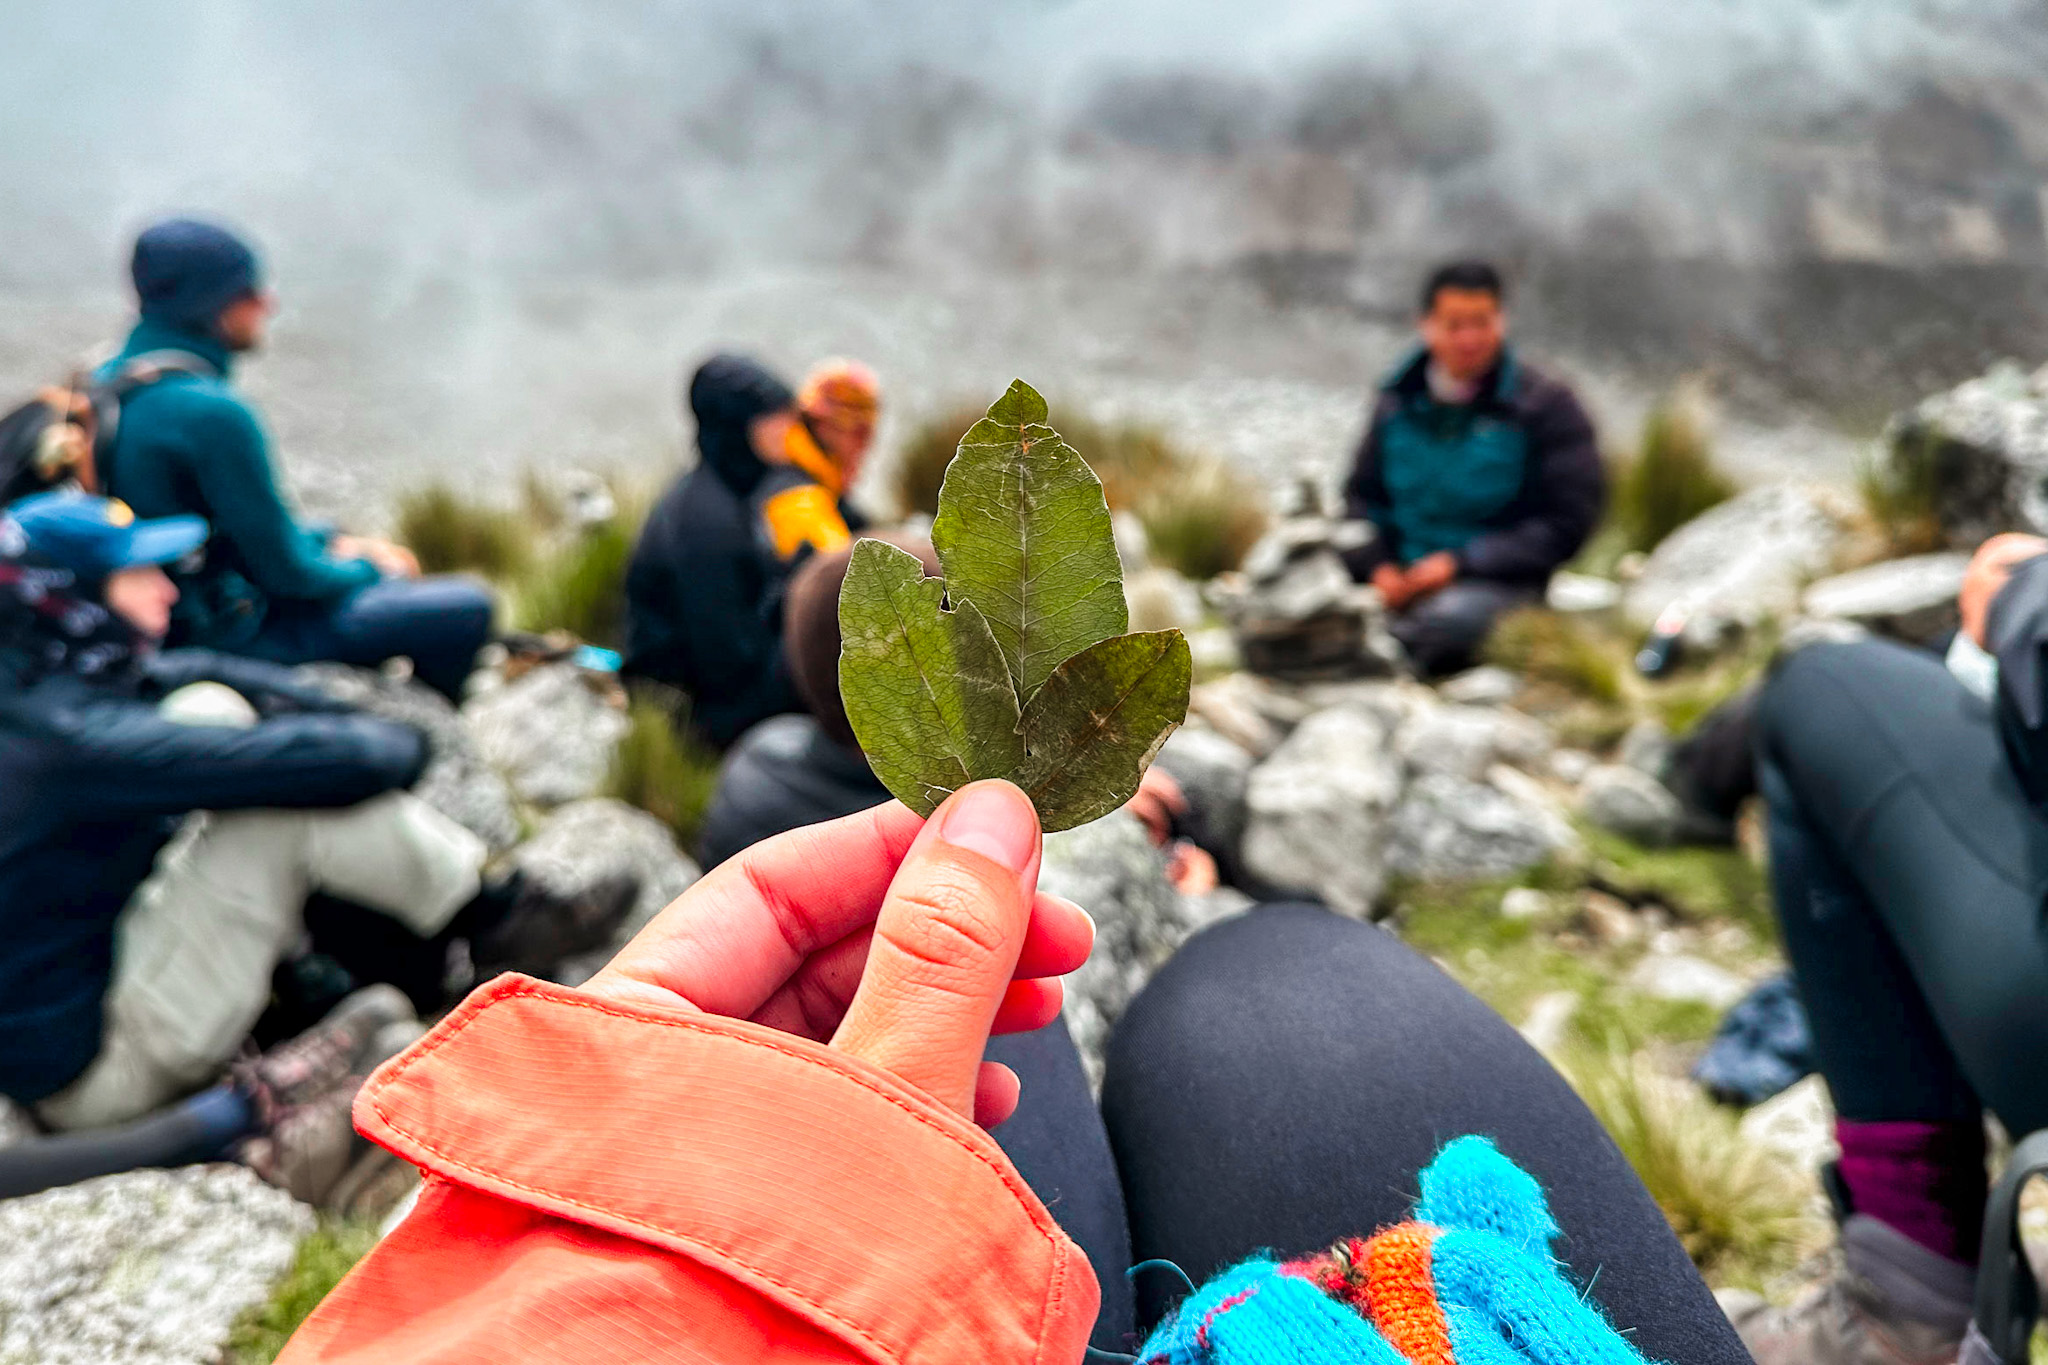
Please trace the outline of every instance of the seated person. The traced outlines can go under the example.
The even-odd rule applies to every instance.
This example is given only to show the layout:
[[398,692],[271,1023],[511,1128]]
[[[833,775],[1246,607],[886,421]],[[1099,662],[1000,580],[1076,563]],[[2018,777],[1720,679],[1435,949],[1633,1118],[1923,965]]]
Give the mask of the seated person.
[[692,699],[691,725],[707,743],[722,751],[757,720],[800,709],[781,648],[782,595],[790,572],[808,555],[843,550],[862,521],[841,497],[873,433],[873,380],[861,370],[839,365],[806,387],[807,411],[779,379],[752,360],[723,354],[704,363],[691,378],[688,398],[697,423],[698,464],[675,482],[649,513],[627,574],[627,644],[622,672],[680,688]]
[[1810,645],[1780,662],[1754,706],[1758,784],[1767,805],[1771,882],[1786,949],[1811,1028],[1813,1053],[1833,1099],[1840,1156],[1827,1178],[1841,1224],[1841,1269],[1822,1291],[1786,1312],[1747,1301],[1734,1306],[1740,1330],[1760,1364],[1954,1360],[1970,1316],[1986,1205],[1985,1111],[1993,1112],[2015,1139],[2048,1125],[2048,942],[2041,930],[2048,894],[2048,621],[2048,540],[2004,535],[1984,544],[1972,561],[1960,599],[1963,633],[1997,658],[1996,694],[1980,698],[1928,651],[1880,640]]
[[[133,1121],[218,1079],[269,1002],[274,968],[298,946],[307,896],[322,891],[385,917],[444,972],[451,942],[467,938],[480,971],[548,966],[532,944],[556,946],[566,926],[585,926],[563,953],[602,944],[630,894],[608,923],[515,881],[484,882],[482,841],[406,791],[428,760],[427,740],[411,726],[360,715],[296,684],[287,671],[262,662],[192,650],[157,654],[179,591],[161,568],[203,545],[207,526],[194,516],[137,521],[123,504],[79,494],[51,492],[0,511],[0,1091],[58,1131],[97,1128]],[[316,1047],[286,1088],[291,1104],[319,1097],[313,1075],[335,1083],[367,1071],[374,1034],[413,1015],[405,995],[387,988],[350,1014],[343,1045]],[[93,1158],[73,1145],[50,1152],[0,1152],[0,1190],[20,1193],[20,1163]],[[254,1090],[227,1112],[253,1123]],[[323,1130],[347,1143],[346,1123]],[[345,1115],[346,1093],[329,1105]]]
[[418,563],[408,550],[381,541],[330,534],[299,522],[282,493],[264,430],[251,406],[230,381],[234,357],[261,347],[273,305],[251,249],[223,228],[175,219],[149,228],[136,241],[131,269],[142,315],[123,348],[96,376],[102,394],[119,394],[118,422],[100,437],[99,490],[126,501],[144,518],[197,514],[214,528],[203,565],[172,570],[181,590],[170,639],[174,645],[201,646],[286,664],[326,660],[372,667],[396,656],[409,657],[421,681],[455,700],[491,630],[492,600],[483,586],[461,576],[420,579]]
[[[392,1361],[1009,1362],[1080,1365],[1087,1345],[1173,1365],[1404,1361],[1736,1365],[1747,1357],[1664,1218],[1599,1124],[1561,1078],[1505,1021],[1384,930],[1308,906],[1268,906],[1202,931],[1159,971],[1112,1033],[1099,1107],[1057,1016],[1063,975],[1085,960],[1094,932],[1080,908],[1035,891],[1041,848],[1035,812],[1014,786],[982,781],[956,792],[925,822],[895,802],[755,845],[690,888],[581,990],[503,977],[371,1080],[358,1112],[372,1138],[432,1172],[415,1209],[304,1323],[279,1365]],[[1127,1279],[1138,1258],[1169,1260],[1210,1284],[1141,1345],[1174,1285],[1165,1273]],[[1036,1040],[1009,1067],[984,1061],[992,1033]]]
[[1446,265],[1431,275],[1421,298],[1422,347],[1384,382],[1344,491],[1348,516],[1370,521],[1378,533],[1372,543],[1346,556],[1353,577],[1378,587],[1390,612],[1389,627],[1424,675],[1441,676],[1471,665],[1498,615],[1516,607],[1540,603],[1551,573],[1577,553],[1599,520],[1605,494],[1605,475],[1591,422],[1569,388],[1523,363],[1508,344],[1503,282],[1492,266],[1474,262]]

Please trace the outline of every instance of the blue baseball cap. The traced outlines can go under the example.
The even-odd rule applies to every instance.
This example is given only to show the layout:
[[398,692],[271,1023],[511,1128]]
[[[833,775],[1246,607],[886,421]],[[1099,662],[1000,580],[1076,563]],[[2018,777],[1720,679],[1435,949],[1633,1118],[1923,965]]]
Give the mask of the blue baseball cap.
[[[195,514],[140,520],[124,502],[68,491],[34,494],[0,510],[0,545],[17,538],[26,551],[56,567],[68,569],[86,579],[101,579],[126,568],[172,563],[204,544],[210,532],[207,522]],[[3,534],[10,522],[18,535]]]

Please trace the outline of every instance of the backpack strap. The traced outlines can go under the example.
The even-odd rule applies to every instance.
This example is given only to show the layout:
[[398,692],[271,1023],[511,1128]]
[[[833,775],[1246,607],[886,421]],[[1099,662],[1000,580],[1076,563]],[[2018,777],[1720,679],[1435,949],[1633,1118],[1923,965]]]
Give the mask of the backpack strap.
[[94,417],[94,461],[102,468],[118,431],[122,403],[135,390],[149,386],[172,374],[183,374],[200,378],[219,379],[221,370],[205,357],[183,349],[165,348],[142,353],[127,359],[108,377],[92,386],[88,395]]

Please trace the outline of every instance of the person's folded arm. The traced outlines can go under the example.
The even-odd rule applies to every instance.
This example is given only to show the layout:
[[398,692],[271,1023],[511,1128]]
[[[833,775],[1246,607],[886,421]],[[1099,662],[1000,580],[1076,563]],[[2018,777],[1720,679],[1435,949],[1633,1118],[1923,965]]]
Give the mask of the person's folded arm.
[[1593,425],[1575,398],[1560,389],[1532,418],[1529,435],[1529,470],[1526,476],[1528,514],[1510,524],[1476,536],[1456,552],[1458,575],[1503,581],[1541,582],[1580,550],[1599,521],[1606,497],[1605,474]]
[[[581,991],[507,975],[482,988],[412,1049],[379,1071],[356,1100],[359,1128],[428,1174],[417,1209],[328,1297],[286,1348],[279,1365],[631,1362],[900,1362],[907,1365],[984,1361],[1077,1365],[1099,1301],[1089,1265],[976,1121],[998,1121],[1015,1105],[1016,1077],[980,1062],[989,1032],[1040,1027],[1058,1014],[1057,974],[1079,965],[1093,933],[1076,907],[1035,896],[1037,825],[1016,789],[984,782],[924,823],[896,803],[758,844],[693,886]],[[1007,834],[947,817],[996,786],[995,802],[1023,812]]]

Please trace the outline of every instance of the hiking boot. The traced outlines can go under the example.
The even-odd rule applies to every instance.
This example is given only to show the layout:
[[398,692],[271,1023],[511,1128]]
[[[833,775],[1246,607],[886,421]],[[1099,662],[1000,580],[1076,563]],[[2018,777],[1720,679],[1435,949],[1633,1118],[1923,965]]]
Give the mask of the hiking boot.
[[604,946],[633,907],[641,890],[638,876],[619,874],[602,879],[572,897],[556,894],[531,877],[521,877],[513,891],[512,905],[501,921],[471,938],[470,951],[478,982],[510,970],[541,976],[566,958]]
[[352,1104],[361,1085],[379,1064],[407,1048],[426,1032],[423,1025],[412,1018],[387,1023],[359,1048],[356,1057],[360,1070],[341,1076],[317,1094],[277,1108],[263,1118],[263,1130],[238,1146],[234,1157],[267,1181],[309,1205],[323,1206],[373,1146],[356,1132],[352,1120]]
[[233,1068],[234,1081],[253,1099],[262,1120],[325,1093],[347,1076],[366,1076],[377,1062],[367,1060],[377,1047],[380,1033],[394,1024],[418,1024],[412,1004],[402,990],[387,984],[377,984],[353,992],[310,1029]]
[[1773,1309],[1756,1296],[1727,1290],[1719,1296],[1723,1308],[1758,1365],[1947,1365],[1955,1361],[1971,1316],[1975,1271],[1926,1249],[1885,1224],[1864,1215],[1852,1215],[1841,1226],[1840,1263],[1829,1280],[1788,1309]]

